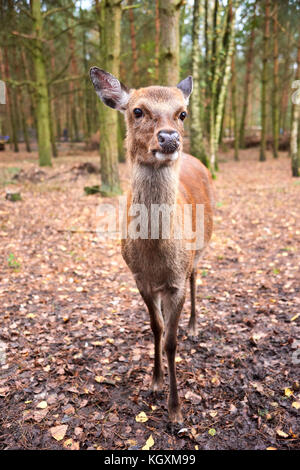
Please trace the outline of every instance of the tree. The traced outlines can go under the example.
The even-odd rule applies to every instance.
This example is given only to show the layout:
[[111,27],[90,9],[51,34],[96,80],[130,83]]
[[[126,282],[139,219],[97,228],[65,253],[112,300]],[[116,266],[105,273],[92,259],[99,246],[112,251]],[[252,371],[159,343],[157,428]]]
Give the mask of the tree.
[[160,29],[160,57],[159,61],[160,65],[159,76],[159,81],[160,85],[175,86],[179,81],[179,55],[180,41],[179,26],[180,8],[183,4],[183,0],[159,0],[159,22],[161,26]]
[[36,80],[35,83],[36,107],[37,132],[38,136],[39,162],[40,166],[51,166],[51,140],[49,116],[49,105],[48,88],[45,61],[43,51],[43,43],[44,39],[43,34],[43,16],[41,10],[41,4],[39,0],[31,0],[31,12],[33,23],[33,30],[32,34],[34,37],[32,47],[32,53]]
[[200,0],[194,0],[193,21],[192,46],[192,65],[193,87],[193,92],[191,98],[191,121],[190,130],[191,154],[198,158],[208,167],[208,162],[204,146],[203,137],[201,118],[200,101],[200,78],[199,74],[200,66],[200,46],[199,42],[200,16]]
[[243,100],[242,112],[241,117],[239,135],[239,144],[240,148],[245,148],[245,130],[247,115],[250,92],[251,75],[252,71],[253,64],[254,48],[255,32],[256,16],[256,1],[253,6],[254,10],[253,16],[251,19],[251,26],[249,42],[249,47],[246,56],[246,72],[244,85]]
[[299,177],[300,175],[299,171],[300,161],[299,135],[300,111],[300,93],[299,89],[300,81],[300,35],[298,40],[297,57],[297,62],[296,79],[293,84],[297,89],[293,96],[292,101],[293,102],[292,109],[292,123],[291,127],[290,150],[291,155],[292,177]]
[[226,8],[224,33],[219,39],[216,37],[218,29],[217,28],[218,21],[217,17],[217,7],[215,2],[213,19],[214,23],[214,31],[212,47],[212,53],[211,60],[214,64],[211,66],[212,80],[210,102],[210,127],[209,125],[210,135],[209,143],[210,149],[210,167],[213,172],[218,169],[217,154],[221,131],[221,127],[226,95],[231,73],[231,64],[234,47],[235,29],[234,30],[235,18],[235,9],[232,0],[229,0]]
[[[101,180],[101,185],[100,190],[102,195],[109,196],[120,194],[121,192],[118,169],[118,116],[115,110],[108,108],[99,101],[100,133]],[[98,0],[96,0],[96,4],[97,16],[100,34],[100,67],[116,76],[119,76],[120,56],[120,26],[122,11],[122,0],[102,0],[100,4]]]
[[264,24],[263,47],[263,52],[261,80],[261,133],[260,154],[259,161],[266,161],[266,143],[267,121],[267,93],[268,71],[269,45],[269,35],[270,13],[270,0],[264,0]]
[[274,4],[272,21],[273,27],[273,79],[272,102],[272,116],[273,138],[273,154],[274,158],[278,158],[279,129],[279,99],[278,95],[279,89],[279,78],[278,49],[278,5],[277,0],[275,0]]
[[234,135],[234,158],[237,162],[239,159],[239,142],[238,123],[237,116],[236,95],[236,77],[235,56],[235,52],[232,56],[232,77],[231,81],[232,103],[232,113],[233,117]]

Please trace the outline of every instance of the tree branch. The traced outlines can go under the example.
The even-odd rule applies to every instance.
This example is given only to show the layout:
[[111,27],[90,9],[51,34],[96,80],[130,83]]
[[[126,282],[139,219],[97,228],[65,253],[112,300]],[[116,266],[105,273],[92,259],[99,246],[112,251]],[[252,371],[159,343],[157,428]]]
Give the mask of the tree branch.
[[136,5],[132,5],[124,6],[122,7],[122,11],[124,11],[136,8],[140,8],[141,5],[137,4]]
[[34,81],[30,80],[18,81],[11,79],[4,79],[5,83],[13,87],[17,87],[28,86],[32,88],[33,88],[34,91],[36,88],[36,84]]
[[51,82],[51,85],[55,84],[59,84],[67,82],[73,80],[78,80],[83,78],[87,75],[85,74],[81,74],[81,75],[65,77],[65,78],[57,80]]
[[60,7],[54,8],[50,10],[46,11],[48,12],[43,13],[43,19],[44,19],[53,14],[61,11],[65,11],[66,10],[74,7],[73,3],[68,6],[64,7]]

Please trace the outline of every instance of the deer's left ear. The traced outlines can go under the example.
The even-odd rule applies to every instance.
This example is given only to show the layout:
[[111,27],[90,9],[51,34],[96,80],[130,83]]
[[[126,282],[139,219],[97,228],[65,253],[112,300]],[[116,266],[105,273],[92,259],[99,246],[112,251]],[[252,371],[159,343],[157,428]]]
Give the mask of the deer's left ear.
[[90,70],[90,76],[96,92],[99,97],[103,102],[103,103],[112,108],[116,109],[120,111],[125,111],[128,102],[129,96],[129,90],[114,76],[110,73],[96,67],[92,67]]
[[193,81],[192,76],[188,76],[188,77],[181,81],[177,84],[177,88],[181,90],[184,96],[187,103],[188,105],[190,95],[191,95],[193,88]]

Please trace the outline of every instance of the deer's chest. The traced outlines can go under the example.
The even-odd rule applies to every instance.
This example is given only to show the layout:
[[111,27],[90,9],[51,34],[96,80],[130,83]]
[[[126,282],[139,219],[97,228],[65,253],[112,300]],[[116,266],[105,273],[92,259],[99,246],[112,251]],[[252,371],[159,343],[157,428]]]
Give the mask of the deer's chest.
[[138,278],[152,285],[153,287],[176,282],[176,279],[182,278],[189,269],[191,262],[190,256],[181,246],[180,242],[176,240],[142,240],[124,240],[122,248],[122,253],[123,257],[136,279]]

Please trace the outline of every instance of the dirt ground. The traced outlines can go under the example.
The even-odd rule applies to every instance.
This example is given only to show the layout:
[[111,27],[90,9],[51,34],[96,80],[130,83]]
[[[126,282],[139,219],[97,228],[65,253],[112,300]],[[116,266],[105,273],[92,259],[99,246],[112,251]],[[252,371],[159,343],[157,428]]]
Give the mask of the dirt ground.
[[[53,168],[40,170],[36,164],[36,154],[0,152],[0,449],[142,449],[150,437],[151,449],[300,449],[300,395],[299,374],[300,362],[299,219],[300,181],[290,178],[290,160],[282,153],[276,162],[269,153],[267,163],[257,162],[258,149],[242,151],[240,163],[233,162],[231,152],[222,155],[219,172],[215,182],[217,201],[213,239],[199,267],[197,301],[199,334],[197,339],[189,339],[186,333],[190,304],[187,298],[180,322],[177,358],[178,382],[185,420],[182,426],[170,426],[167,415],[167,379],[164,393],[156,395],[149,392],[153,359],[153,342],[147,313],[131,275],[120,254],[120,241],[110,239],[100,240],[96,232],[99,221],[96,209],[103,200],[97,195],[85,195],[83,187],[99,184],[99,173],[89,173],[80,164],[86,161],[98,165],[97,153],[85,153],[77,146],[72,149],[63,148],[63,155],[54,161]],[[8,191],[19,191],[22,199],[15,202],[5,199]],[[128,185],[128,171],[123,163],[120,167],[123,188]]]

